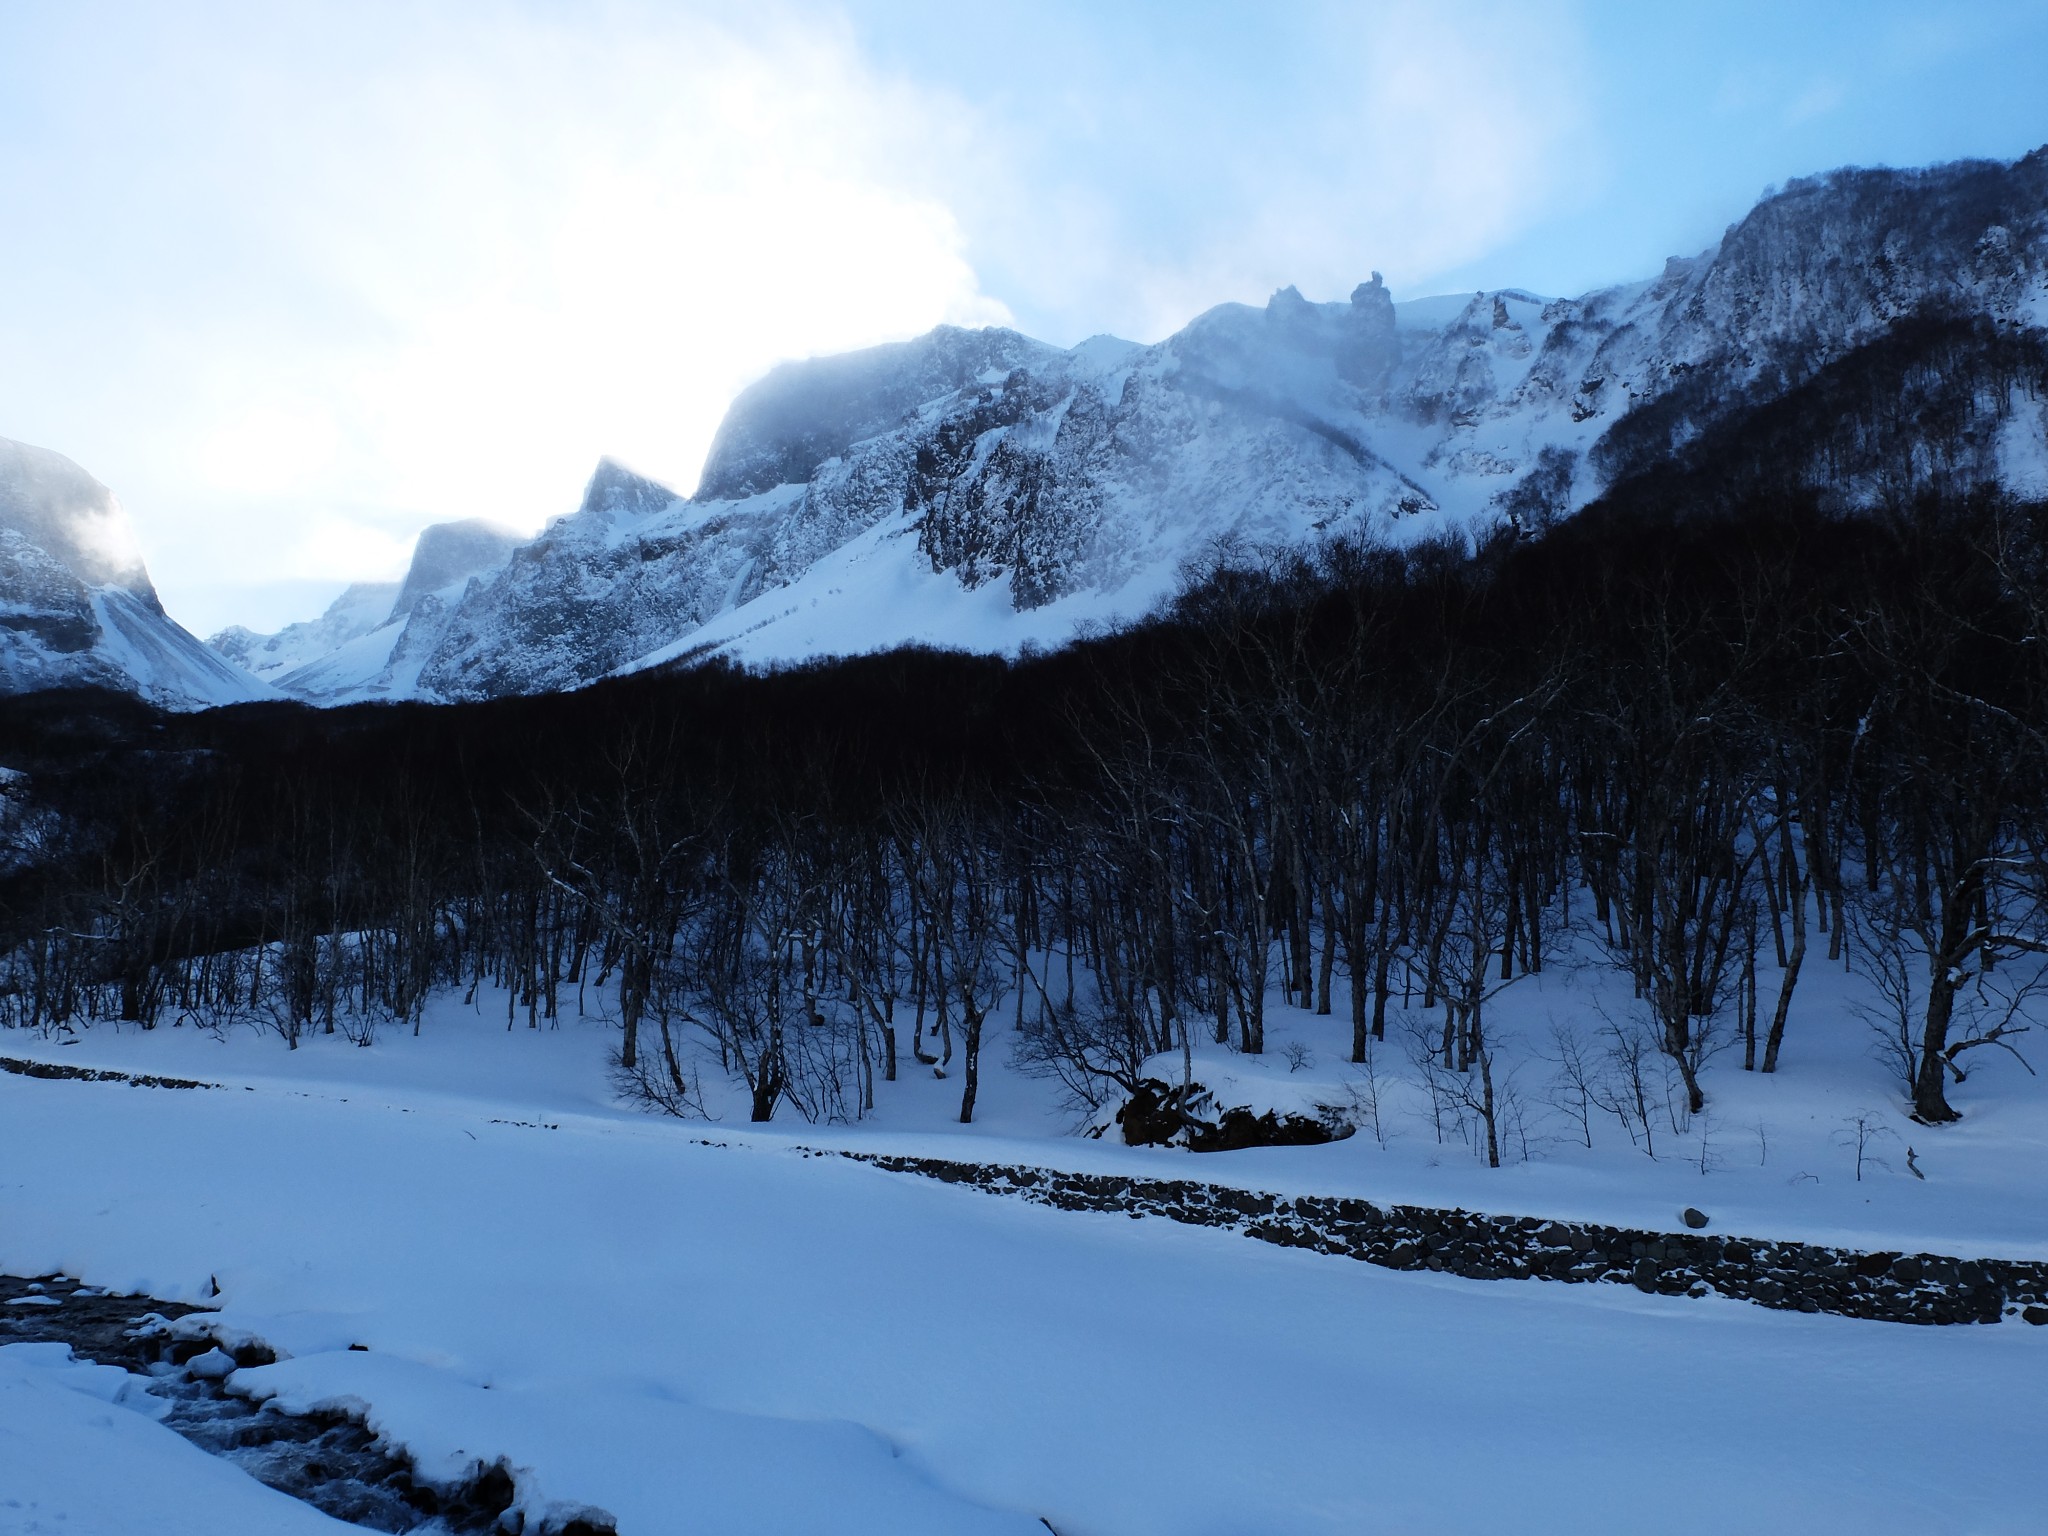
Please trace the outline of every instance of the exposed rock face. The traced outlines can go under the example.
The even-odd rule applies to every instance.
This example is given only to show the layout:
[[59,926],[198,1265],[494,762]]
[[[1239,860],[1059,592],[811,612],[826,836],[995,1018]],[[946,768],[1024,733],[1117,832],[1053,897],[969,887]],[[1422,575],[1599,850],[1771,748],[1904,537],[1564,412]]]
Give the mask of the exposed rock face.
[[942,328],[914,341],[779,367],[735,399],[692,499],[605,462],[576,513],[557,522],[486,579],[415,615],[383,692],[452,699],[575,687],[616,670],[715,654],[768,663],[915,641],[999,650],[1066,640],[1081,626],[1146,613],[1222,551],[1302,546],[1331,535],[1398,541],[1549,524],[1613,485],[1670,466],[1709,465],[1735,495],[1760,463],[1848,509],[1989,482],[2048,496],[2048,150],[2013,164],[1971,163],[1917,171],[1847,171],[1796,183],[1762,203],[1709,250],[1644,282],[1560,301],[1511,290],[1398,306],[1377,275],[1334,304],[1282,289],[1262,308],[1225,304],[1151,347],[1099,337],[1062,351],[1007,331]]
[[1008,330],[943,327],[914,340],[853,353],[782,364],[738,395],[714,441],[696,495],[702,500],[731,501],[812,479],[820,465],[864,441],[881,436],[933,402],[1019,369],[1044,370],[1055,366],[1061,352]]
[[51,451],[0,438],[0,528],[9,529],[87,586],[120,585],[153,601],[153,592],[126,516],[113,494],[70,459]]
[[[93,613],[89,589],[63,564],[15,528],[0,529],[0,593],[4,593],[4,607],[0,607],[0,625],[15,638],[3,654],[10,673],[60,657],[76,657],[92,648],[100,631]],[[9,691],[21,691],[32,685],[15,679]]]
[[106,687],[138,694],[168,708],[194,708],[267,696],[267,688],[211,652],[165,614],[140,558],[125,514],[111,492],[67,457],[0,438],[0,692],[12,693],[59,687]]
[[417,540],[409,568],[392,607],[391,617],[409,614],[424,597],[503,564],[524,540],[516,533],[480,518],[433,525],[422,531]]

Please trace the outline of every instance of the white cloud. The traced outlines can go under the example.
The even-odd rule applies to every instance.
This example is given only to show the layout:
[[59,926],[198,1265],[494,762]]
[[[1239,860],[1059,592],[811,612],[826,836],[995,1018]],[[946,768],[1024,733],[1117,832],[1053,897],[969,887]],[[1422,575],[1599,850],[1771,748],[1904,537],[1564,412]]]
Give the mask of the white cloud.
[[1786,107],[1783,114],[1783,121],[1787,127],[1796,127],[1839,110],[1846,99],[1847,91],[1842,82],[1833,78],[1824,77],[1808,83]]
[[[1091,12],[963,14],[954,51],[891,75],[836,12],[643,4],[529,9],[326,2],[285,8],[222,0],[197,11],[28,3],[0,26],[0,95],[15,91],[19,113],[0,127],[0,193],[40,238],[0,244],[0,288],[44,301],[0,313],[0,430],[69,452],[124,495],[168,606],[198,629],[301,617],[306,582],[385,577],[424,522],[480,514],[529,529],[569,507],[598,455],[610,452],[687,490],[732,393],[775,361],[913,334],[940,322],[1008,322],[1007,300],[1054,341],[1109,328],[1151,339],[1222,298],[1260,299],[1283,282],[1332,298],[1378,267],[1400,288],[1472,259],[1566,197],[1591,162],[1574,91],[1578,40],[1566,14],[1516,5],[1343,7],[1227,16],[1195,48]],[[1044,69],[1036,79],[1003,46],[1036,39]]]
[[[129,310],[122,378],[91,385],[77,375],[78,420],[45,412],[64,434],[57,444],[115,483],[137,512],[151,567],[172,609],[205,629],[242,613],[222,610],[271,580],[320,574],[334,581],[385,575],[393,546],[424,521],[490,515],[517,527],[568,509],[600,452],[689,488],[729,396],[779,359],[1006,316],[981,290],[949,208],[901,171],[907,148],[938,129],[918,96],[868,70],[845,33],[772,17],[744,29],[675,9],[615,9],[557,20],[495,11],[365,20],[356,7],[286,22],[218,12],[196,37],[167,29],[158,48],[110,61],[137,71],[125,155],[93,162],[76,144],[105,126],[69,124],[86,173],[103,179],[91,190],[155,227],[125,261],[97,253],[110,278],[85,303]],[[56,327],[23,338],[62,371],[69,344]],[[172,107],[153,135],[140,120]]]
[[1154,340],[1223,298],[1258,301],[1288,282],[1314,298],[1341,298],[1373,268],[1410,293],[1584,197],[1605,169],[1593,128],[1585,42],[1572,7],[1558,4],[1330,4],[1231,11],[1200,38],[1145,37],[1094,76],[1068,70],[1064,54],[1082,54],[1079,42],[1053,49],[1039,90],[986,109],[980,137],[1014,149],[955,178],[956,198],[988,276],[1019,309],[1069,340],[1099,328]]

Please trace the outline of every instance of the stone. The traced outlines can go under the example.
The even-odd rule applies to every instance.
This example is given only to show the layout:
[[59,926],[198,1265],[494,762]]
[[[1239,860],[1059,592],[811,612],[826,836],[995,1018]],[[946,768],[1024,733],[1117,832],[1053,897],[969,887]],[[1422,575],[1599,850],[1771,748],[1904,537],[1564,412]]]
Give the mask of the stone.
[[210,1380],[222,1380],[237,1368],[232,1356],[215,1347],[195,1357],[186,1363],[185,1369],[193,1376]]
[[2023,1309],[2020,1315],[2025,1322],[2031,1325],[2040,1326],[2048,1325],[2048,1306],[2030,1305]]
[[1695,1230],[1704,1229],[1709,1223],[1709,1219],[1706,1214],[1696,1208],[1688,1206],[1682,1213],[1681,1219],[1688,1228]]

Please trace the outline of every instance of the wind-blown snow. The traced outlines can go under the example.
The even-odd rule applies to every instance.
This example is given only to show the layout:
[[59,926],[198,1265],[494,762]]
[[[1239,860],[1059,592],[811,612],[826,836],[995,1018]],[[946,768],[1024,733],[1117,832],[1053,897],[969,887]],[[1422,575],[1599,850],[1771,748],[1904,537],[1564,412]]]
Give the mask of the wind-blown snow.
[[109,490],[68,459],[47,450],[0,439],[0,693],[86,686],[126,689],[168,708],[195,708],[276,696],[266,685],[209,650],[165,614],[137,553],[127,516]]
[[[712,653],[765,664],[872,650],[908,640],[987,651],[1063,642],[1083,627],[1139,617],[1221,554],[1303,549],[1325,538],[1468,540],[1506,522],[1525,529],[1568,515],[1641,460],[1682,444],[1717,408],[1782,392],[1913,317],[1935,310],[2039,329],[2048,288],[2048,157],[2006,165],[1971,163],[1916,172],[1848,171],[1788,185],[1697,257],[1672,260],[1656,278],[1568,300],[1513,289],[1397,302],[1376,276],[1338,302],[1314,303],[1287,287],[1262,308],[1223,304],[1152,347],[1101,335],[1064,352],[1008,331],[943,328],[909,342],[778,367],[734,400],[691,500],[606,460],[580,506],[442,609],[416,615],[387,670],[348,662],[283,684],[321,702],[367,697],[473,698],[575,687],[616,672]],[[2037,483],[2036,413],[2027,405],[1995,421],[2001,447],[1979,466],[2015,490]],[[1615,432],[1633,412],[1671,401],[1670,443]],[[1866,493],[1852,478],[1832,489],[1849,505]]]

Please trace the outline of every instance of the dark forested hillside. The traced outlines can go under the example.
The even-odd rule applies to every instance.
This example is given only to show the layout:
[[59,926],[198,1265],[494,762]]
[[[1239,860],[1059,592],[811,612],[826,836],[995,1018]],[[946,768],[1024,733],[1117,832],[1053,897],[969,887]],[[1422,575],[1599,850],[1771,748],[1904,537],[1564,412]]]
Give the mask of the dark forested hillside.
[[[0,1015],[9,1024],[247,1016],[294,1040],[361,1015],[414,1019],[432,987],[505,980],[530,1020],[599,977],[619,986],[621,1072],[654,1102],[685,1106],[676,1032],[703,1029],[751,1089],[756,1114],[857,1115],[906,1050],[964,1058],[962,1118],[972,1117],[983,1024],[1008,996],[1028,1055],[1086,1096],[1131,1089],[1144,1059],[1206,1033],[1259,1053],[1269,990],[1327,1012],[1341,971],[1360,1056],[1398,993],[1441,1009],[1441,1064],[1467,1076],[1489,1139],[1495,1128],[1485,1002],[1499,979],[1544,964],[1562,924],[1584,922],[1632,983],[1696,1109],[1707,1036],[1732,1030],[1747,1069],[1774,1070],[1804,959],[1857,942],[1898,976],[1900,1078],[1921,1118],[1943,1121],[1971,1051],[2011,1045],[2025,1013],[1981,979],[2047,946],[2048,668],[2036,639],[2048,594],[2044,511],[1997,500],[1926,502],[1905,516],[1840,518],[1789,492],[1730,505],[1647,479],[1541,537],[1400,552],[1351,546],[1210,573],[1156,622],[1021,662],[911,650],[757,676],[716,666],[617,680],[579,692],[460,706],[249,706],[174,717],[115,695],[42,694],[4,701],[5,828]],[[1056,947],[1095,978],[1087,1002],[1032,967]],[[1776,995],[1757,995],[1758,951],[1775,956]],[[1698,474],[1728,478],[1702,447]]]

